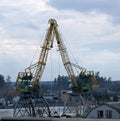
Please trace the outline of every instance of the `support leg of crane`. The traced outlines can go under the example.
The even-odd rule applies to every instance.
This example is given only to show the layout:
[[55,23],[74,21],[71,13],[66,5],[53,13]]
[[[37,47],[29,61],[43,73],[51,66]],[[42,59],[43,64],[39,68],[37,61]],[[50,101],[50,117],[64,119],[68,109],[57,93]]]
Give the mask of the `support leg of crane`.
[[31,117],[35,117],[36,116],[35,111],[35,103],[33,97],[29,94],[25,94],[21,95],[21,96],[17,102],[17,104],[16,102],[14,108],[14,112],[13,116],[16,117],[27,117],[25,116]]
[[63,114],[61,115],[65,116],[70,115],[68,116],[81,117],[86,117],[87,113],[89,113],[89,112],[95,105],[96,104],[94,99],[93,98],[92,94],[88,93],[74,93],[76,94],[72,93],[74,94],[69,94],[69,98],[64,102]]
[[81,105],[82,107],[81,103],[82,105],[80,97],[78,94],[69,94],[69,98],[64,102],[63,115],[63,116],[67,116],[72,117],[72,116],[77,117],[81,117]]
[[49,107],[47,102],[42,96],[34,97],[30,94],[24,93],[26,94],[24,94],[20,97],[18,101],[15,105],[14,109],[14,113],[13,116],[16,117],[50,117],[51,115]]
[[35,100],[36,103],[35,104],[36,115],[40,117],[51,117],[51,114],[47,100],[45,99],[41,96],[38,98],[38,96]]

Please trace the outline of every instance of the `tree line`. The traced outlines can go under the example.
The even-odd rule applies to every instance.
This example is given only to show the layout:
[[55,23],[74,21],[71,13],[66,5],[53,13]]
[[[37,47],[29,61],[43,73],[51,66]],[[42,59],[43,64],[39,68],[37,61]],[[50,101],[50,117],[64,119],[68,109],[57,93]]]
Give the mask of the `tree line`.
[[[95,75],[95,77],[99,86],[99,89],[101,89],[101,91],[93,91],[94,94],[98,100],[101,99],[107,99],[105,100],[109,99],[109,96],[107,90],[112,91],[118,93],[120,93],[120,81],[112,81],[111,77],[106,77],[100,76],[100,72],[96,72]],[[55,78],[53,83],[51,84],[53,85],[41,85],[40,89],[45,91],[50,90],[54,92],[58,93],[62,90],[70,90],[70,88],[71,82],[69,77],[64,75],[57,75],[59,76]],[[14,87],[11,87],[11,78],[12,77],[8,76],[5,78],[1,73],[0,76],[0,98],[3,97],[4,97],[10,100],[11,99],[16,95],[17,95],[17,94],[14,89]],[[91,87],[92,90],[92,85],[91,80],[88,79],[86,83]],[[84,80],[80,79],[78,80],[81,82]],[[79,78],[81,77],[77,77],[75,78]]]
[[0,98],[5,98],[7,103],[8,99],[9,101],[12,100],[12,99],[16,94],[13,88],[11,88],[11,77],[8,75],[5,79],[4,75],[0,74]]
[[[114,97],[116,102],[117,100],[116,98],[119,93],[120,95],[120,81],[112,81],[111,77],[107,77],[109,78],[101,76],[100,77],[100,72],[96,72],[95,75],[96,80],[98,85],[99,85],[99,88],[95,90],[92,89],[92,85],[93,85],[90,79],[84,80],[80,77],[77,77],[75,78],[81,82],[78,83],[82,84],[82,81],[86,81],[86,83],[90,86],[90,90],[93,94],[95,98],[99,101],[103,101],[101,102],[107,101],[105,102],[110,101],[110,96],[113,96],[113,99]],[[68,76],[64,76],[58,75],[58,77],[54,79],[54,87],[53,85],[55,92],[61,90],[68,90],[69,88],[69,84],[70,86],[71,82]],[[111,92],[113,93],[108,93]],[[77,79],[78,78],[80,79]]]

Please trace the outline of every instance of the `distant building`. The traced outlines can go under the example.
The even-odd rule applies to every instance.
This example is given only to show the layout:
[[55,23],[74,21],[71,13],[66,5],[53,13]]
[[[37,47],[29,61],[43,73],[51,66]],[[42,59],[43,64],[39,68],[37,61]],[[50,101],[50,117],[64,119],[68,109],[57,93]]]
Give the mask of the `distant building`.
[[103,104],[91,110],[87,116],[85,117],[88,118],[98,118],[101,119],[99,118],[108,119],[120,119],[120,104],[116,103],[118,104],[113,103],[115,104]]

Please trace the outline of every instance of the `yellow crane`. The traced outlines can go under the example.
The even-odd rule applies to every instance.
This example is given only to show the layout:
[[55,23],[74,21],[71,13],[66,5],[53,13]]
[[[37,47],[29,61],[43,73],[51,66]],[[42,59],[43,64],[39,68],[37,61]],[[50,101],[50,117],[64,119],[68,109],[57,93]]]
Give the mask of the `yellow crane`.
[[[26,81],[32,81],[32,88],[35,89],[39,88],[39,81],[41,78],[45,68],[48,56],[49,51],[53,46],[53,42],[55,37],[56,38],[58,49],[59,49],[63,64],[65,68],[70,79],[71,79],[72,85],[74,88],[75,89],[79,89],[80,91],[80,88],[76,80],[75,74],[73,68],[73,64],[75,68],[79,66],[77,64],[75,67],[75,64],[71,63],[70,59],[68,55],[66,47],[62,39],[58,30],[58,25],[55,19],[50,19],[49,22],[50,25],[47,31],[42,48],[39,58],[38,62],[34,64],[29,66],[29,67],[25,69],[25,72],[19,72],[18,75],[16,82],[16,86],[19,85],[18,87],[17,87],[19,90],[24,91],[31,91],[31,90],[30,87],[25,88],[27,87],[25,86],[31,86],[27,84],[29,83],[26,83]],[[83,74],[85,75],[87,71],[82,68],[79,68],[81,72],[79,72],[81,77]],[[31,72],[31,69],[35,68],[36,66],[36,70],[34,76]],[[93,71],[89,71],[89,75],[94,77],[94,75]],[[20,85],[21,86],[21,87],[19,87]],[[29,89],[30,89],[30,90],[26,90]],[[22,82],[23,83],[24,83],[23,85]],[[30,71],[27,71],[28,70]]]
[[[41,78],[45,68],[49,52],[49,50],[53,48],[53,47],[54,37],[57,43],[58,48],[60,52],[61,57],[63,64],[70,79],[72,84],[72,88],[75,93],[82,92],[85,90],[89,91],[89,87],[88,89],[85,87],[89,86],[87,84],[81,85],[78,81],[75,75],[73,67],[78,68],[79,68],[80,72],[79,73],[80,78],[82,75],[82,77],[86,76],[86,72],[87,73],[87,77],[93,77],[93,80],[95,80],[93,71],[87,71],[83,68],[71,62],[67,52],[66,46],[65,45],[58,30],[58,25],[55,19],[50,19],[49,22],[49,26],[46,33],[43,45],[42,46],[42,47],[38,62],[34,64],[29,66],[30,67],[26,68],[24,72],[19,72],[16,81],[16,89],[23,94],[21,97],[21,99],[19,102],[23,100],[25,100],[25,104],[29,106],[32,102],[31,97],[34,95],[34,100],[38,100],[36,101],[39,102],[41,101],[37,101],[40,99],[43,100],[44,105],[47,107],[48,105],[46,101],[41,96],[38,96],[39,94],[39,82]],[[34,116],[36,116],[37,115],[35,109],[35,108],[36,107],[32,106],[36,104],[32,104],[31,109],[32,107],[32,111],[28,111],[33,113],[29,115]],[[26,94],[28,99],[29,97],[30,101],[31,102],[26,102]],[[50,116],[50,111],[48,106],[47,111],[49,113],[46,115]],[[17,110],[15,107],[15,111],[14,116],[17,116]],[[33,69],[34,69],[35,67],[35,72],[33,75],[32,70]],[[36,99],[35,95],[37,95],[37,97]],[[25,107],[22,105],[20,105],[24,107],[21,108],[24,108]],[[39,99],[37,98],[39,97]]]

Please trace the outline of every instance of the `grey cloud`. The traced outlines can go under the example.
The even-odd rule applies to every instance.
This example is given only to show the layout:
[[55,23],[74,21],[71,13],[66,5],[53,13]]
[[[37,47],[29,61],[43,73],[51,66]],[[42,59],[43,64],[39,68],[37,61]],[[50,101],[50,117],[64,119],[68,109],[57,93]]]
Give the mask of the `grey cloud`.
[[119,4],[120,6],[120,0],[74,0],[76,1],[70,0],[52,0],[48,3],[52,6],[58,9],[71,9],[76,10],[81,12],[85,12],[87,13],[92,11],[96,11],[98,12],[107,14],[112,16],[113,18],[113,22],[118,23],[120,22],[120,16],[119,18],[120,9]]
[[28,21],[25,22],[22,22],[17,24],[13,24],[13,25],[16,29],[17,27],[20,28],[25,28],[34,30],[38,30],[40,28],[32,22]]
[[[37,24],[35,18],[23,10],[21,9],[16,8],[18,7],[6,6],[1,6],[0,9],[0,26],[5,29],[7,36],[6,34],[6,38],[21,38],[25,39],[27,38],[31,39],[35,37],[36,35],[34,34],[38,34],[39,28],[40,28]],[[4,34],[0,33],[0,37],[1,37],[3,36],[4,38]]]

